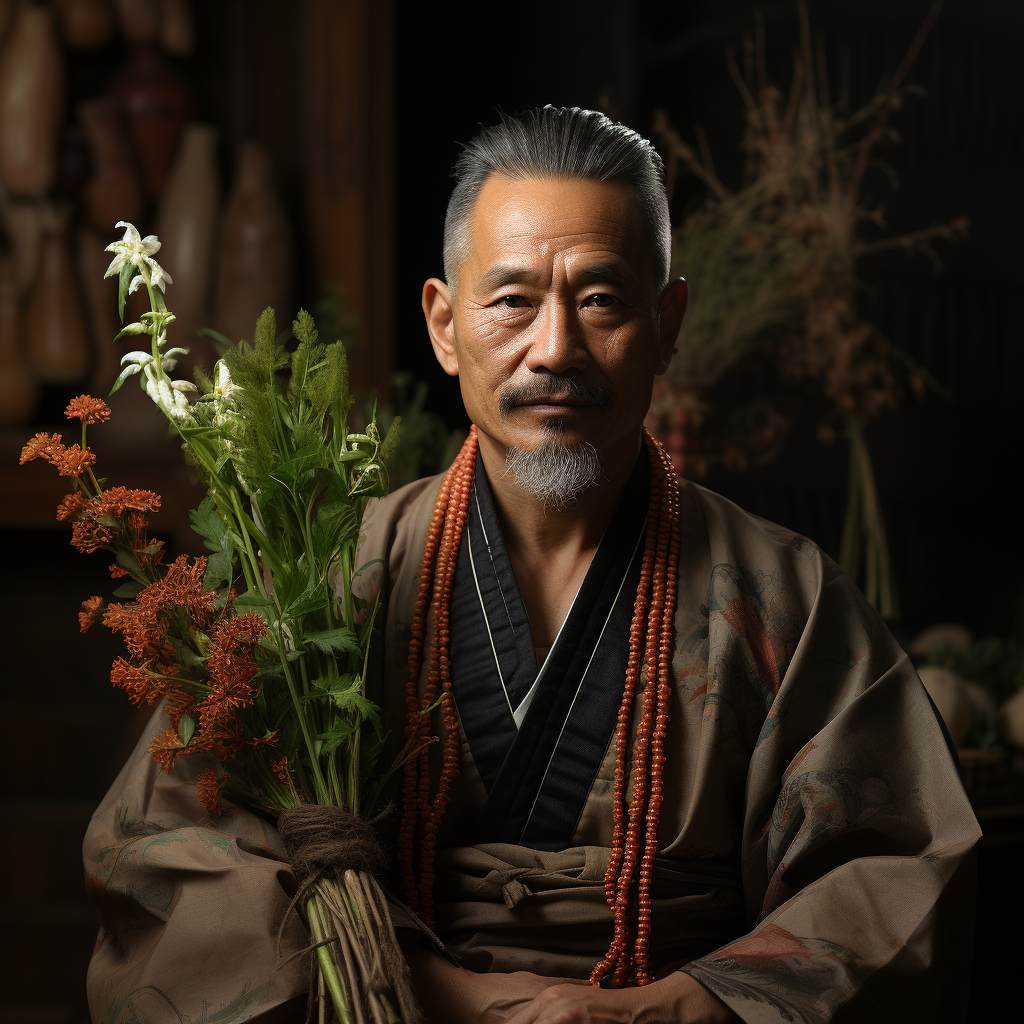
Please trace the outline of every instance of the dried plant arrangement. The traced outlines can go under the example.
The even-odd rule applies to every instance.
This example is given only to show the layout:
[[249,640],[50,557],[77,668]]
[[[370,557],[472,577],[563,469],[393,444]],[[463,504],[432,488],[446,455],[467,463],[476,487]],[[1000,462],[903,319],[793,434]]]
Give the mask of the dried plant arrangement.
[[198,796],[214,820],[228,798],[276,821],[299,887],[294,903],[308,925],[315,965],[310,1004],[343,1024],[410,1024],[421,1019],[378,875],[385,861],[373,825],[386,781],[418,747],[414,739],[392,764],[384,764],[380,709],[365,696],[366,670],[379,590],[353,563],[367,501],[388,491],[386,463],[397,443],[398,423],[382,438],[373,417],[360,433],[351,429],[347,360],[342,343],[321,344],[309,313],[301,311],[291,327],[298,346],[291,353],[278,338],[273,309],[263,312],[252,341],[233,344],[216,364],[212,380],[196,369],[197,385],[170,376],[185,349],[168,347],[168,329],[175,320],[163,297],[169,277],[154,259],[160,240],[125,227],[107,275],[118,275],[121,316],[128,293],[145,288],[151,308],[121,333],[148,338],[148,348],[126,354],[114,391],[133,375],[179,433],[185,453],[207,488],[207,496],[190,517],[210,554],[165,562],[163,544],[149,536],[148,514],[160,508],[159,494],[110,484],[97,475],[86,431],[111,417],[105,402],[84,394],[70,403],[65,414],[81,424],[80,442],[68,445],[60,434],[37,434],[23,449],[21,463],[43,458],[72,482],[57,517],[72,520],[72,545],[83,554],[103,549],[114,556],[110,575],[122,580],[111,601],[95,595],[84,603],[79,621],[83,632],[99,621],[123,638],[127,651],[113,663],[111,679],[137,705],[160,703],[171,724],[152,740],[148,753],[165,772],[173,773],[179,758],[200,757],[205,763],[197,778]]
[[703,204],[687,217],[674,236],[673,268],[690,282],[691,300],[678,353],[669,374],[657,386],[652,414],[680,472],[699,479],[713,465],[737,470],[775,457],[802,402],[821,395],[830,401],[830,415],[819,425],[819,438],[827,444],[842,430],[849,442],[849,486],[840,562],[886,619],[898,618],[899,608],[870,454],[864,438],[864,425],[897,407],[909,391],[921,398],[929,387],[942,391],[929,374],[858,312],[863,284],[856,271],[859,257],[893,248],[922,253],[939,263],[932,242],[964,237],[968,222],[962,218],[903,235],[868,241],[859,236],[865,223],[884,227],[883,211],[865,198],[864,179],[880,144],[896,137],[887,122],[913,88],[902,85],[942,5],[934,3],[902,62],[885,87],[860,109],[845,116],[831,100],[823,44],[813,40],[806,2],[799,3],[800,39],[788,96],[773,84],[767,74],[763,25],[745,41],[743,72],[730,50],[727,66],[744,103],[744,184],[735,191],[720,180],[701,132],[699,151],[684,141],[662,110],[654,118],[653,133],[665,155],[670,192],[680,174],[693,174],[706,189]]

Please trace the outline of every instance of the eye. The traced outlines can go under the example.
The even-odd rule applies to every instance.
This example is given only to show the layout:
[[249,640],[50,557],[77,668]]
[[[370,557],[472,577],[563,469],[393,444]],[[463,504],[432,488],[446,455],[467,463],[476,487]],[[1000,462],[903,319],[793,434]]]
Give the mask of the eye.
[[618,303],[619,300],[613,295],[606,293],[596,293],[589,296],[585,299],[583,304],[593,306],[600,308],[608,308]]
[[495,303],[500,306],[505,306],[505,308],[516,309],[525,308],[529,306],[529,302],[527,298],[521,295],[511,295],[503,296]]

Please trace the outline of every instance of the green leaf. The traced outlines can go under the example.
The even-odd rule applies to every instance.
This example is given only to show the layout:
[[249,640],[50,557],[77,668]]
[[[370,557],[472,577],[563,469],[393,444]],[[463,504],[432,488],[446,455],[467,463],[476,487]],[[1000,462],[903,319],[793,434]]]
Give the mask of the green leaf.
[[195,532],[206,540],[208,549],[214,552],[220,552],[224,550],[222,542],[229,528],[218,512],[214,501],[209,497],[205,497],[197,509],[190,511],[189,515]]
[[130,376],[140,372],[141,368],[138,364],[128,364],[121,372],[117,378],[108,395],[109,397],[116,393]]
[[224,348],[228,348],[232,347],[233,343],[226,335],[212,328],[207,327],[203,327],[198,329],[197,333],[202,336],[208,337]]
[[188,745],[196,730],[196,723],[194,718],[188,714],[183,714],[180,719],[177,727],[179,736],[184,747]]
[[260,646],[265,650],[280,657],[283,656],[288,661],[296,661],[304,656],[304,652],[297,650],[290,651],[282,650],[275,638],[268,633],[260,641]]
[[124,265],[120,272],[118,284],[118,298],[119,318],[123,324],[125,307],[129,289],[131,282],[138,273],[137,268],[129,262]]
[[218,552],[209,556],[203,580],[203,586],[206,591],[216,590],[223,584],[231,584],[233,577],[233,561],[230,554],[226,552]]
[[319,753],[323,755],[329,754],[335,750],[338,746],[347,741],[356,733],[359,727],[359,722],[339,720],[332,728],[320,734],[315,738]]
[[335,628],[306,634],[304,638],[305,643],[312,646],[325,653],[332,654],[350,653],[358,655],[362,653],[357,639],[353,631],[347,627],[342,626]]
[[140,593],[143,588],[142,584],[134,580],[131,580],[119,586],[114,592],[112,596],[121,599],[133,599]]
[[380,448],[380,457],[383,462],[388,462],[393,456],[397,449],[400,438],[400,433],[401,417],[396,415],[389,428]]
[[325,593],[321,591],[316,593],[307,593],[285,607],[282,612],[282,618],[287,620],[295,619],[319,610],[328,608],[330,603]]

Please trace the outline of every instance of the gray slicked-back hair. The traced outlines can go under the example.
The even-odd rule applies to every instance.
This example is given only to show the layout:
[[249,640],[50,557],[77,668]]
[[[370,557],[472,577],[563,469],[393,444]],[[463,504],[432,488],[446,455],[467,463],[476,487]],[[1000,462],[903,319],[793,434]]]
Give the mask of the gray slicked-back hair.
[[596,111],[548,105],[513,116],[501,115],[501,123],[485,128],[467,144],[452,169],[456,184],[448,205],[444,231],[444,273],[450,287],[455,288],[459,272],[469,250],[469,225],[472,209],[486,181],[494,173],[515,181],[536,176],[623,183],[635,193],[651,244],[653,266],[659,291],[668,280],[671,255],[671,237],[664,164],[652,144],[634,131]]

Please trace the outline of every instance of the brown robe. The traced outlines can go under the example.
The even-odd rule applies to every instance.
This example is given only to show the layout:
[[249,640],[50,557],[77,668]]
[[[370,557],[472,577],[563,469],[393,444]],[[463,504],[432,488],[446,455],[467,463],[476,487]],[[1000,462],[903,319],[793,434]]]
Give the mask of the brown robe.
[[[813,543],[750,515],[697,485],[683,483],[675,673],[653,894],[652,963],[660,972],[681,968],[703,983],[746,1021],[962,1021],[965,1013],[973,934],[974,848],[980,833],[939,720],[910,662],[857,590]],[[260,817],[226,803],[224,815],[210,818],[194,794],[199,758],[181,760],[174,777],[161,773],[146,754],[146,736],[98,809],[85,841],[86,874],[103,924],[89,974],[89,1003],[96,1024],[202,1019],[209,1022],[288,1019],[304,1006],[308,975],[303,956],[285,961],[307,941],[294,915],[283,924],[291,876],[276,832]],[[614,748],[608,746],[568,849],[552,852],[504,843],[471,844],[467,830],[487,796],[464,735],[462,764],[439,840],[436,928],[451,950],[470,968],[584,978],[608,947],[611,924],[602,884],[610,846]],[[425,536],[439,480],[416,482],[377,503],[367,513],[361,562],[383,561],[388,583],[384,639],[371,691],[396,737],[403,725],[407,644]],[[165,727],[159,712],[152,731]]]

